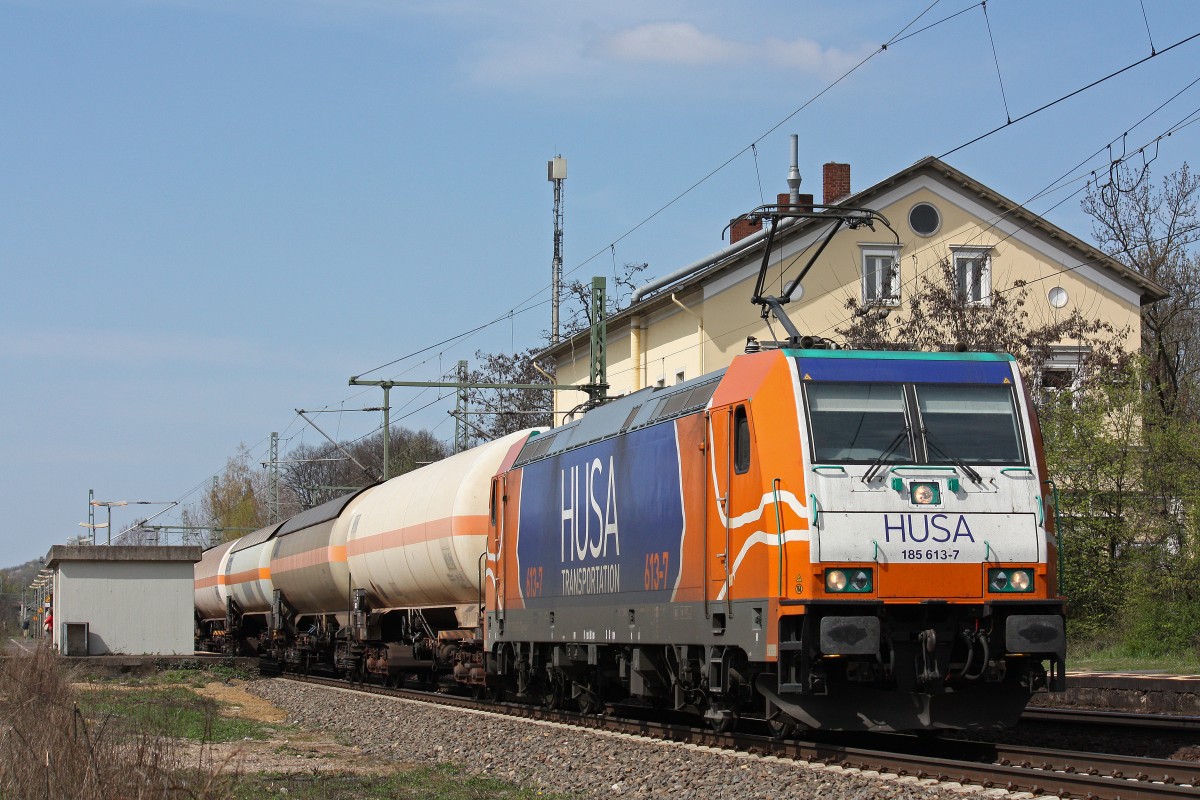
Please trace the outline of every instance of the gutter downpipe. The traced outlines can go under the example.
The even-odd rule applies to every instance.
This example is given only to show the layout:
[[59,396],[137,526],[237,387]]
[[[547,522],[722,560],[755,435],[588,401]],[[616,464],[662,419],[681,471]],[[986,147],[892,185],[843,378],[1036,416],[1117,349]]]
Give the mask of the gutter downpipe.
[[632,391],[637,391],[643,388],[643,376],[641,344],[641,314],[632,314],[630,321],[631,358],[633,365],[633,386]]
[[685,305],[677,298],[673,291],[670,295],[671,301],[685,312],[696,320],[698,325],[698,336],[699,358],[700,362],[699,373],[704,375],[704,358],[703,343],[704,335],[703,318]]

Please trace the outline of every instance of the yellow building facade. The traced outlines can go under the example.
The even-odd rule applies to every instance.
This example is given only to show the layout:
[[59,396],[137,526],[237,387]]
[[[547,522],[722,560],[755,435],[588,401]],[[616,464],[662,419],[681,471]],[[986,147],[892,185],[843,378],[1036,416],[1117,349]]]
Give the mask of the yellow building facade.
[[[822,206],[872,209],[886,217],[895,234],[882,225],[838,230],[802,281],[802,294],[785,307],[800,333],[840,343],[836,331],[849,323],[848,299],[856,297],[861,305],[889,305],[901,314],[908,299],[943,262],[953,265],[959,289],[972,302],[987,303],[992,290],[1027,283],[1029,322],[1035,326],[1078,310],[1086,318],[1108,321],[1117,331],[1127,331],[1123,346],[1131,352],[1139,347],[1141,306],[1166,296],[1164,290],[1091,246],[932,156],[861,192],[850,194],[850,165],[829,163],[824,166]],[[755,231],[753,223],[742,218],[730,225],[730,246],[637,289],[629,307],[608,319],[607,374],[611,397],[649,386],[671,385],[727,366],[746,347],[748,336],[763,341],[786,340],[787,334],[776,320],[769,325],[751,299],[763,260],[768,222]],[[764,294],[777,294],[807,263],[831,227],[829,219],[793,218],[779,225],[772,243]],[[556,361],[559,384],[581,384],[589,382],[589,333],[585,330],[545,351]],[[567,411],[581,401],[573,393],[556,392],[556,412]],[[1062,342],[1060,367],[1068,367],[1076,348],[1071,342]],[[814,200],[801,194],[800,206]]]

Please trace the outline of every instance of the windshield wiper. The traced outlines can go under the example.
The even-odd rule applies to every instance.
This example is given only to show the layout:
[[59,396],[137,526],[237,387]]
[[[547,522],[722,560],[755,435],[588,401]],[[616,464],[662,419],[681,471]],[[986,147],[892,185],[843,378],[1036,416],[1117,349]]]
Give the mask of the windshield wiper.
[[929,449],[937,452],[945,460],[950,462],[963,471],[970,480],[977,484],[983,483],[983,478],[977,471],[958,458],[950,456],[933,442],[929,436],[929,432],[927,428],[922,428],[922,434],[925,438],[926,445]]
[[896,449],[909,435],[911,428],[906,425],[897,435],[888,446],[872,464],[862,478],[863,483],[868,483],[873,480],[887,459]]

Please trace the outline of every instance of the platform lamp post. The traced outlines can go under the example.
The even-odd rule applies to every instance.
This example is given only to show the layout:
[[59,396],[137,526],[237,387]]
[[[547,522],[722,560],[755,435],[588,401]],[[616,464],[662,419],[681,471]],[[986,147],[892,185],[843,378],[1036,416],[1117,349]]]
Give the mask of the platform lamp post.
[[[107,524],[102,526],[98,524],[94,527],[105,527],[108,529],[107,536],[107,544],[111,545],[112,541],[111,530],[111,511],[112,507],[122,507],[130,505],[165,505],[171,507],[178,505],[179,501],[128,501],[124,500],[112,501],[91,500],[89,505],[97,507],[105,507],[107,510]],[[164,513],[171,509],[167,508],[150,517],[147,521]],[[85,524],[84,527],[91,527]]]
[[78,526],[90,529],[91,543],[94,547],[96,543],[95,539],[96,535],[96,529],[101,528],[108,528],[108,523],[88,523],[80,522]]

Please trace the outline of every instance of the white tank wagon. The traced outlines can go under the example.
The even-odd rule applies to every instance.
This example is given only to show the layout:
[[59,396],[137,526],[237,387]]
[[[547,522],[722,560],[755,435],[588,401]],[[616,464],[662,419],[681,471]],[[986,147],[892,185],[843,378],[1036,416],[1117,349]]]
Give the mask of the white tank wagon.
[[489,495],[492,476],[514,458],[531,432],[526,429],[298,514],[276,527],[254,532],[232,546],[227,567],[229,592],[245,613],[245,632],[262,621],[257,646],[266,668],[331,669],[350,674],[374,674],[397,680],[402,674],[433,675],[435,662],[461,658],[461,643],[479,639],[479,610],[489,517]]
[[228,605],[228,594],[224,567],[235,541],[228,541],[207,549],[194,567],[194,595],[196,623],[195,638],[196,651],[217,652],[232,650],[235,646],[234,640],[226,636]]
[[224,620],[226,613],[226,600],[228,596],[225,584],[224,562],[235,541],[229,541],[210,548],[203,552],[201,560],[195,565],[194,591],[197,617],[200,621]]
[[349,503],[344,514],[350,524],[346,546],[352,583],[365,591],[365,600],[373,610],[469,606],[476,611],[480,597],[482,558],[486,552],[490,481],[512,448],[524,442],[531,431],[521,431],[450,457],[388,481]]
[[285,521],[273,537],[270,564],[271,578],[284,614],[299,616],[311,615],[340,614],[343,622],[347,614],[350,589],[346,550],[348,519],[343,513],[347,505],[370,494],[378,488],[374,486],[338,498],[303,512]]

